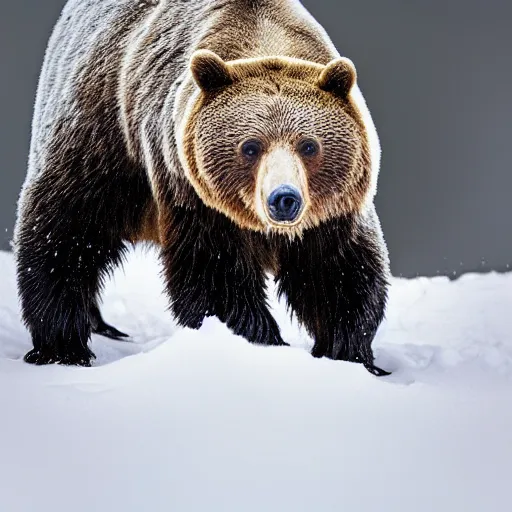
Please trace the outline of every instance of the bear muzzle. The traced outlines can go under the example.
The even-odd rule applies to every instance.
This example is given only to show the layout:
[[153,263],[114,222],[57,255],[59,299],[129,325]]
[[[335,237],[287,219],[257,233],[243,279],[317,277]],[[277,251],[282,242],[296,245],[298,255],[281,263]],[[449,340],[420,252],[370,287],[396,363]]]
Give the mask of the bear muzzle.
[[258,171],[256,202],[256,208],[261,221],[270,228],[289,228],[299,225],[303,219],[309,205],[308,187],[306,170],[301,160],[291,148],[280,146],[274,148],[267,154],[263,158]]

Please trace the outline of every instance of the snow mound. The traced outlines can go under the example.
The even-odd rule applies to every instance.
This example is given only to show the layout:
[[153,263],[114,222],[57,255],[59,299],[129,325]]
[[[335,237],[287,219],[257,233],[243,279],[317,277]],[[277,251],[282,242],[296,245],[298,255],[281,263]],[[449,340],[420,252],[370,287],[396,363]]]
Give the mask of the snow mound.
[[92,343],[97,359],[93,368],[33,367],[21,362],[31,340],[19,321],[12,254],[0,253],[3,275],[0,279],[0,512],[115,511],[259,511],[442,512],[507,510],[510,498],[509,484],[512,468],[512,274],[467,275],[454,282],[442,278],[393,281],[387,319],[374,342],[378,365],[394,371],[393,376],[377,379],[358,365],[309,357],[310,338],[288,319],[284,306],[273,300],[274,312],[292,349],[256,347],[233,335],[215,319],[209,319],[200,331],[178,329],[167,312],[155,253],[136,251],[107,287],[102,310],[108,322],[132,335],[132,342],[116,342],[95,336]]

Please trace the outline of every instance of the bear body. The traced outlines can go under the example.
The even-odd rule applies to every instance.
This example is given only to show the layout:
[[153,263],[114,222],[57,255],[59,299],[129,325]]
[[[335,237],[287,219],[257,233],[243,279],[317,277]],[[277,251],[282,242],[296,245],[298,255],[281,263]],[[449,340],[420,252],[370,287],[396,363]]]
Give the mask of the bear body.
[[18,281],[23,316],[35,347],[25,356],[26,362],[88,365],[94,356],[87,345],[92,331],[116,338],[124,335],[103,321],[97,304],[104,279],[121,260],[128,244],[147,241],[159,246],[171,310],[180,325],[199,329],[205,317],[214,315],[251,342],[268,345],[285,345],[267,305],[265,275],[272,273],[289,306],[315,340],[313,355],[360,362],[376,375],[386,374],[374,365],[371,344],[385,311],[389,272],[387,252],[373,203],[380,160],[378,136],[357,84],[353,63],[340,57],[325,32],[296,0],[159,0],[69,0],[51,38],[42,71],[35,108],[28,174],[20,197],[15,235]]

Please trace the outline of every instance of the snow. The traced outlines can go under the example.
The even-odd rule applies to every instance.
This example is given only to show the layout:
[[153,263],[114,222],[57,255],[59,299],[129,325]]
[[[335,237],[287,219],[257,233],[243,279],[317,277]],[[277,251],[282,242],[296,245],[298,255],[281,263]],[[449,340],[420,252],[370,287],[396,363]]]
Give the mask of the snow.
[[273,303],[289,347],[268,348],[253,346],[234,336],[215,319],[210,319],[199,332],[177,329],[167,311],[155,254],[137,250],[106,289],[103,311],[107,320],[134,336],[131,344],[94,337],[92,344],[98,358],[94,368],[34,367],[21,362],[31,342],[19,320],[12,255],[0,252],[0,431],[0,510],[8,512],[110,511],[267,511],[442,512],[506,510],[509,506],[512,459],[512,274],[466,275],[454,282],[442,278],[393,281],[388,317],[375,342],[378,364],[395,372],[389,378],[374,378],[359,365],[314,359],[306,352],[312,341],[288,320],[283,305]]

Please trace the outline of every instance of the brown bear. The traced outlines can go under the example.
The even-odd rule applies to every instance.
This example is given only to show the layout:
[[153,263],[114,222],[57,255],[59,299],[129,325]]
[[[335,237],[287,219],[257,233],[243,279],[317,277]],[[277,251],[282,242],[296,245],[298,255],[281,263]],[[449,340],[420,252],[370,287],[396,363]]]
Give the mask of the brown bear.
[[284,346],[277,323],[268,311],[265,274],[272,273],[291,310],[314,339],[313,356],[359,362],[376,375],[387,374],[375,366],[371,344],[385,311],[389,273],[387,252],[373,203],[380,160],[378,136],[356,81],[356,72],[350,60],[341,58],[324,31],[297,0],[69,0],[50,40],[38,90],[28,174],[20,197],[15,239],[18,281],[23,318],[32,336],[34,348],[24,357],[27,363],[89,365],[94,355],[87,346],[92,331],[119,339],[124,334],[102,321],[97,300],[105,278],[122,260],[128,245],[149,240],[159,246],[171,310],[179,324],[197,330],[205,317],[214,315],[252,343]]

